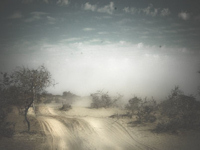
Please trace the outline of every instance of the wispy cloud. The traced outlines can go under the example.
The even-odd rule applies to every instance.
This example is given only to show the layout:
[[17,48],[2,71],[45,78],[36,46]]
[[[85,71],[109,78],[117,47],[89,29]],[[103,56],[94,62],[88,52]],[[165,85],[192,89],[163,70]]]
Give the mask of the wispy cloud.
[[49,3],[49,0],[42,0],[46,3]]
[[113,17],[109,15],[110,16],[95,16],[96,19],[111,19]]
[[22,0],[22,3],[30,3],[39,1],[43,2],[47,4],[52,3],[50,4],[54,3],[61,6],[69,5],[70,1],[69,3],[69,0],[36,0],[38,1],[34,0]]
[[60,41],[61,43],[66,42],[72,42],[80,40],[82,38],[72,37],[74,38],[70,38],[64,39]]
[[184,20],[185,20],[185,21],[190,19],[190,14],[186,12],[180,12],[178,15],[178,17]]
[[141,42],[137,44],[137,48],[141,49],[142,48],[144,47],[144,44]]
[[200,21],[200,15],[197,15],[194,19],[198,21]]
[[137,9],[133,7],[125,7],[123,10],[124,12],[134,14],[138,12],[138,9]]
[[110,2],[109,4],[102,7],[97,7],[97,5],[93,5],[88,2],[86,3],[85,3],[84,7],[83,5],[84,10],[87,10],[95,12],[106,13],[111,14],[109,15],[113,14],[113,12],[115,9],[114,2]]
[[84,9],[85,10],[96,11],[97,6],[95,5],[93,5],[88,2],[86,4],[85,2]]
[[158,15],[163,16],[163,17],[166,16],[170,15],[170,10],[167,8],[159,9],[161,8],[153,8],[155,7],[151,4],[149,5],[145,8],[140,8],[130,7],[126,7],[122,10],[126,13],[135,14],[143,14],[154,17]]
[[25,20],[25,22],[31,22],[42,19],[42,16],[46,15],[49,13],[41,12],[31,12],[31,17]]
[[97,11],[103,13],[113,14],[114,8],[115,10],[114,3],[113,2],[109,2],[111,3],[107,5],[98,9]]
[[17,12],[13,13],[9,18],[12,19],[18,19],[23,17],[21,13],[22,12]]
[[22,0],[22,3],[29,3],[33,2],[33,0]]
[[63,6],[64,5],[68,5],[69,4],[69,0],[58,0],[57,3],[59,5]]
[[160,15],[163,16],[167,16],[171,14],[170,10],[167,8],[165,8],[161,10]]
[[85,28],[82,30],[87,31],[92,31],[96,29],[92,28]]
[[143,9],[140,10],[143,11],[144,14],[149,15],[154,17],[155,16],[158,14],[158,8],[153,8],[153,6],[151,3],[149,6]]
[[101,32],[98,32],[98,34],[103,35],[108,34],[108,32],[103,32],[105,31]]
[[47,16],[48,23],[51,24],[55,24],[56,23],[56,19],[50,16]]
[[[34,2],[34,0],[22,0],[22,3],[29,3]],[[44,2],[48,4],[49,2],[49,0],[38,0]]]
[[102,42],[102,40],[100,39],[92,39],[88,41],[85,42],[88,43],[95,43]]

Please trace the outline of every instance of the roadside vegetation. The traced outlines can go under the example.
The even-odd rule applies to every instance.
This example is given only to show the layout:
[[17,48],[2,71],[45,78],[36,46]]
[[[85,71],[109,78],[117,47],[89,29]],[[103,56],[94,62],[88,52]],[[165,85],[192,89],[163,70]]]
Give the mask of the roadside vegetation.
[[0,135],[11,137],[13,135],[14,131],[14,122],[7,122],[6,119],[8,113],[12,111],[12,107],[14,106],[18,108],[19,114],[24,116],[24,119],[27,124],[27,130],[29,133],[31,125],[27,115],[30,107],[33,107],[33,110],[35,110],[35,104],[39,102],[39,98],[42,92],[43,93],[45,89],[46,88],[54,84],[50,73],[44,66],[41,66],[36,69],[31,69],[23,67],[21,68],[17,68],[17,70],[13,72],[9,73],[5,72],[1,72],[0,85]]
[[122,95],[118,95],[118,96],[113,98],[110,96],[109,95],[107,91],[106,93],[102,91],[98,91],[95,93],[93,93],[90,95],[92,99],[91,108],[97,108],[95,109],[101,108],[105,108],[116,107],[118,106],[117,103],[123,96]]
[[[177,133],[184,130],[196,130],[200,129],[200,101],[196,100],[195,96],[189,95],[185,95],[183,91],[176,85],[171,91],[165,100],[158,102],[152,97],[151,99],[145,98],[143,99],[139,97],[135,96],[128,101],[124,108],[124,109],[128,111],[124,114],[114,114],[109,117],[112,118],[123,118],[125,117],[130,119],[129,123],[131,126],[146,125],[146,124],[151,125],[151,123],[154,127],[151,131],[158,133]],[[101,108],[106,108],[117,107],[117,102],[123,97],[119,96],[116,98],[112,98],[109,94],[102,91],[98,91],[95,93],[91,94],[92,100],[91,107],[96,109]]]
[[146,98],[144,100],[136,96],[132,98],[128,101],[128,103],[125,108],[130,111],[132,116],[134,115],[136,116],[136,120],[131,123],[138,124],[140,124],[150,122],[152,123],[156,121],[156,116],[155,116],[157,109],[157,105],[156,101],[152,98],[153,99],[149,100]]
[[70,104],[69,104],[63,104],[63,106],[59,109],[63,111],[67,111],[73,108],[72,107]]
[[181,130],[186,130],[199,129],[200,123],[200,101],[198,101],[191,95],[186,95],[180,90],[178,86],[176,86],[171,92],[166,100],[162,101],[159,105],[159,112],[162,117],[159,118],[161,118],[154,131],[159,132],[170,132],[175,133]]
[[137,97],[137,96],[134,97],[129,100],[127,106],[126,104],[126,109],[130,111],[133,116],[135,116],[135,120],[129,123],[133,124],[141,124],[150,123],[155,124],[155,128],[151,131],[159,133],[165,132],[170,133],[176,133],[182,130],[195,130],[199,129],[200,123],[200,101],[198,101],[191,95],[185,95],[183,91],[182,92],[178,86],[175,87],[175,88],[171,90],[171,92],[166,99],[162,101],[158,104],[156,102],[153,98],[149,101],[146,97],[143,101],[142,99]]
[[[50,86],[54,85],[54,82],[51,77],[51,73],[43,66],[41,66],[36,69],[31,69],[23,67],[22,68],[18,68],[14,71],[10,73],[5,72],[1,72],[0,81],[0,136],[10,137],[14,134],[15,130],[15,122],[11,122],[7,121],[7,116],[12,110],[13,106],[18,109],[19,115],[23,115],[25,121],[27,125],[27,131],[30,132],[31,124],[28,118],[28,110],[32,107],[34,111],[38,111],[34,104],[44,103],[42,104],[53,103],[51,102],[62,104],[59,110],[64,111],[68,111],[72,108],[71,104],[77,100],[81,100],[80,97],[74,94],[69,91],[65,91],[62,95],[54,95],[46,92],[45,89]],[[186,95],[177,85],[163,101],[158,102],[152,97],[151,99],[147,98],[141,98],[137,96],[130,98],[124,108],[127,112],[124,114],[113,114],[110,118],[123,118],[125,117],[129,119],[129,123],[133,126],[136,125],[151,124],[155,125],[153,130],[151,131],[159,133],[165,132],[170,133],[176,133],[181,130],[194,130],[200,129],[200,102],[195,97],[191,95]],[[123,96],[118,94],[118,95],[114,97],[110,96],[108,92],[101,91],[97,91],[97,92],[90,94],[91,100],[90,108],[93,109],[106,108],[104,109],[116,107],[120,109],[122,108],[119,102],[120,102]]]

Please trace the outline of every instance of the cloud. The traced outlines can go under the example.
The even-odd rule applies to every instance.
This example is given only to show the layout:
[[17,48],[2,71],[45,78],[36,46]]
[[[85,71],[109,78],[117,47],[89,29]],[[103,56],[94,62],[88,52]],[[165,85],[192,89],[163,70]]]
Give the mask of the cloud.
[[64,5],[68,5],[69,4],[69,0],[58,0],[57,3],[59,5],[63,6]]
[[87,10],[95,12],[106,13],[111,14],[109,15],[113,14],[114,8],[115,10],[114,4],[115,3],[111,2],[107,5],[106,5],[103,7],[98,8],[97,5],[93,5],[88,2],[86,3],[85,4],[83,7],[84,10]]
[[180,12],[178,15],[178,17],[184,20],[185,20],[185,21],[190,19],[190,14],[186,12]]
[[100,8],[97,10],[98,12],[105,13],[112,14],[114,10],[115,9],[114,4],[113,2],[110,2],[110,4]]
[[33,2],[33,0],[22,0],[22,3],[29,3]]
[[47,21],[48,19],[49,24],[55,24],[56,23],[56,19],[50,16],[47,16]]
[[22,16],[21,12],[16,12],[14,13],[8,18],[13,19],[17,19],[22,18]]
[[167,8],[165,8],[161,10],[160,15],[163,16],[167,16],[171,14],[170,10]]
[[[31,3],[36,0],[22,0],[22,3]],[[38,1],[42,1],[48,4],[49,2],[49,0],[40,0]]]
[[154,17],[155,16],[158,14],[158,8],[153,8],[153,6],[151,3],[149,6],[141,10],[142,12],[143,10],[143,13],[147,14],[145,15],[150,15]]
[[92,39],[86,42],[87,43],[97,43],[103,41],[100,39]]
[[38,16],[45,15],[48,13],[42,12],[33,12],[30,14]]
[[144,47],[144,44],[141,42],[137,44],[137,48],[141,49],[142,48]]
[[105,31],[101,32],[98,32],[99,35],[104,35],[109,33],[107,32],[103,32]]
[[46,3],[49,3],[49,1],[47,0],[42,0]]
[[61,43],[66,42],[71,42],[81,40],[81,38],[73,37],[74,38],[70,38],[64,39],[60,41]]
[[200,21],[200,15],[198,15],[194,18],[196,21]]
[[[30,3],[36,1],[41,1],[47,4],[49,4],[49,2],[54,2],[55,0],[26,0],[22,0],[22,3]],[[61,6],[68,5],[69,4],[69,0],[56,0],[57,1],[56,3]]]
[[126,13],[135,14],[143,14],[154,17],[158,15],[163,16],[163,17],[166,16],[170,15],[170,10],[167,8],[162,9],[162,10],[159,8],[153,8],[155,7],[151,4],[145,8],[140,8],[130,7],[126,7],[122,10]]
[[38,20],[39,20],[43,17],[42,16],[49,14],[48,13],[42,12],[31,12],[31,17],[25,20],[25,22],[32,22]]
[[136,8],[132,7],[128,8],[130,7],[125,7],[123,10],[124,12],[134,14],[138,12],[138,10]]
[[85,28],[82,30],[87,31],[93,31],[95,29],[91,28]]
[[97,6],[95,5],[91,5],[88,1],[86,4],[85,2],[84,9],[85,10],[96,11]]

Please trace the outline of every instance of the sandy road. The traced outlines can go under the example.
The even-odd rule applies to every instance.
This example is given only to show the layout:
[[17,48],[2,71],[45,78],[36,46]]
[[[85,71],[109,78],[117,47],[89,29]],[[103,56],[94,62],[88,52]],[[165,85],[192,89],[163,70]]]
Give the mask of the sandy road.
[[58,150],[149,150],[154,149],[145,145],[138,141],[137,142],[137,137],[130,134],[129,133],[128,129],[116,121],[106,117],[99,117],[95,116],[95,117],[90,114],[90,116],[71,116],[56,110],[48,106],[44,106],[39,108],[40,115],[37,117],[42,129],[47,137],[48,145],[45,149]]

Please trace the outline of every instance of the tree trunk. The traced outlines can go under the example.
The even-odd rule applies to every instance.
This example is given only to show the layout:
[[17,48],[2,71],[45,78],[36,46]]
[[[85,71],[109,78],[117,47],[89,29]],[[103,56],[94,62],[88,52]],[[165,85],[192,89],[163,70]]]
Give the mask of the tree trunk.
[[31,102],[29,103],[27,107],[25,107],[25,115],[24,113],[25,117],[25,121],[27,122],[28,132],[30,131],[30,123],[27,116],[28,111],[33,102],[34,99],[32,98]]
[[29,100],[28,98],[27,101],[31,100],[30,101],[30,103],[26,106],[25,107],[25,119],[27,123],[28,128],[28,132],[30,132],[30,123],[27,116],[28,111],[31,106],[34,102],[35,98],[35,94],[36,96],[35,91],[34,82],[32,82],[31,92],[31,96]]
[[25,119],[27,123],[28,131],[29,133],[30,129],[30,123],[27,117],[27,115],[29,107],[28,106],[25,110]]

